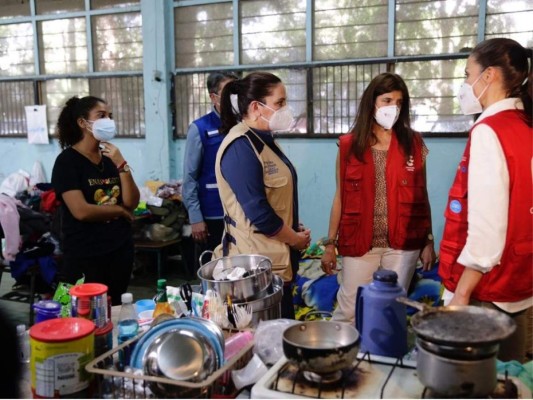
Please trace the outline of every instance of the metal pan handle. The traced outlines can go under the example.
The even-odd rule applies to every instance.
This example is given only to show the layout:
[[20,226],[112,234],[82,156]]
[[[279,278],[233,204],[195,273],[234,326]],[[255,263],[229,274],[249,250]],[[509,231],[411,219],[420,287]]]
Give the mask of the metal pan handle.
[[400,296],[396,298],[396,301],[412,307],[417,309],[420,311],[427,311],[431,309],[432,309],[432,307],[427,305],[427,304],[416,301],[408,298],[404,296]]
[[214,251],[208,250],[204,250],[206,251],[203,251],[199,257],[199,264],[201,267],[206,264],[203,264],[202,262],[203,256],[208,253],[210,253],[212,257],[214,255]]
[[264,263],[264,262],[268,262],[271,270],[272,268],[272,263],[270,259],[266,258],[263,259],[257,263],[256,268],[254,270],[254,275],[258,275],[257,274],[259,270],[260,265]]

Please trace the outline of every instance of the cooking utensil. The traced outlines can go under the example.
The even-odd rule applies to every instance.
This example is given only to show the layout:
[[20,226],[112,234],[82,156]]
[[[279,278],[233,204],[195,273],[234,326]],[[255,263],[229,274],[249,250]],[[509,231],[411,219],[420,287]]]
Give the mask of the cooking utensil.
[[448,306],[432,307],[422,303],[414,301],[405,297],[398,297],[397,301],[421,310],[411,317],[411,326],[417,335],[433,343],[445,344],[479,346],[490,345],[494,343],[498,343],[513,333],[516,328],[515,322],[507,315],[496,310],[475,306]]
[[[267,257],[260,255],[250,254],[252,255],[238,255],[219,258],[202,265],[200,260],[200,266],[197,274],[201,281],[203,292],[206,293],[210,289],[216,291],[225,300],[228,294],[234,302],[241,302],[260,298],[264,296],[272,282],[272,261]],[[240,267],[245,269],[248,273],[246,277],[234,280],[217,280],[213,278],[213,272],[216,266],[221,266],[223,269]],[[204,253],[212,251],[208,250],[202,253],[199,259],[203,259]]]
[[483,358],[468,360],[446,357],[435,354],[427,350],[422,346],[418,345],[417,362],[417,374],[420,382],[433,391],[433,395],[437,398],[446,398],[450,397],[461,398],[485,398],[491,394],[496,386],[497,382],[496,359],[495,355]]
[[180,286],[180,295],[184,302],[185,302],[189,315],[191,314],[192,310],[192,289],[190,284],[189,283],[185,283]]
[[284,353],[288,360],[298,365],[302,370],[322,374],[333,373],[345,368],[354,366],[357,361],[356,357],[359,347],[360,335],[352,325],[340,322],[318,320],[320,321],[308,321],[293,325],[285,330],[282,337]]
[[232,311],[237,329],[244,329],[248,327],[252,320],[252,311],[251,307],[247,304],[241,305],[237,305],[233,304],[232,307]]

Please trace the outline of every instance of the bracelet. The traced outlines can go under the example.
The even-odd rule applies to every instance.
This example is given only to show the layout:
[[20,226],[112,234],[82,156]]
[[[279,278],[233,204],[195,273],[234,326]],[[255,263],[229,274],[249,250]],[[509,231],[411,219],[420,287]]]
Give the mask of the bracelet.
[[322,243],[323,246],[334,245],[336,248],[337,246],[337,240],[332,238],[325,239]]
[[120,170],[127,164],[127,161],[125,160],[117,166],[117,169]]

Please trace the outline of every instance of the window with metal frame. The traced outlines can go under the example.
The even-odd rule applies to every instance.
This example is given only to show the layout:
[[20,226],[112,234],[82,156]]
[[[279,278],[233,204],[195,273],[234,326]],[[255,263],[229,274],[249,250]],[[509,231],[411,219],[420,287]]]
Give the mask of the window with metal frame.
[[[8,7],[0,10],[0,97],[7,100],[1,102],[0,137],[26,136],[26,119],[23,106],[33,104],[46,104],[49,134],[54,135],[58,115],[68,99],[73,96],[82,97],[89,94],[104,98],[110,104],[118,127],[118,137],[140,138],[145,136],[144,109],[144,91],[142,73],[142,24],[139,0],[91,0],[89,9],[85,9],[87,1],[53,0],[35,0],[35,14],[31,15],[30,9],[8,0]],[[16,23],[8,23],[3,17],[16,17]],[[106,10],[94,14],[93,9]],[[32,27],[37,27],[37,36]],[[87,32],[91,32],[91,37],[87,38]],[[34,48],[34,42],[38,44],[38,48]]]

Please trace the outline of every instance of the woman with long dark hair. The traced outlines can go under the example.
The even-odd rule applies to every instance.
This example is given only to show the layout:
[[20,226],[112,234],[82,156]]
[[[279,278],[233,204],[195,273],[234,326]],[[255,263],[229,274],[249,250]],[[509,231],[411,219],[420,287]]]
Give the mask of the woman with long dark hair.
[[371,282],[375,271],[381,267],[395,271],[398,276],[398,283],[407,290],[414,274],[419,256],[424,270],[430,269],[435,260],[430,209],[426,185],[425,161],[428,151],[421,137],[410,126],[410,102],[408,90],[402,78],[394,73],[382,73],[375,77],[364,91],[351,132],[340,137],[336,168],[336,190],[331,210],[328,234],[321,262],[322,270],[331,275],[337,268],[336,248],[342,257],[342,269],[339,273],[340,288],[337,295],[337,305],[332,319],[354,322],[357,287]]
[[306,248],[310,241],[310,231],[299,224],[298,211],[297,177],[295,169],[272,136],[272,132],[288,130],[293,121],[291,111],[286,105],[287,99],[286,88],[277,76],[264,72],[254,72],[241,79],[228,82],[222,91],[221,106],[222,132],[225,136],[217,154],[216,165],[216,175],[225,216],[225,230],[222,245],[217,250],[226,256],[241,254],[261,254],[270,258],[273,264],[273,272],[281,276],[284,282],[282,305],[282,318],[294,318],[291,284],[297,271],[301,250]]
[[60,145],[63,150],[56,159],[52,174],[52,185],[61,204],[62,221],[61,232],[61,246],[64,254],[61,279],[69,283],[74,283],[84,275],[85,281],[106,284],[114,306],[121,304],[121,294],[127,291],[133,266],[134,250],[131,222],[133,218],[133,210],[137,207],[140,195],[128,164],[117,147],[109,142],[116,133],[116,128],[107,104],[104,100],[93,96],[87,96],[82,98],[74,97],[68,100],[61,112],[57,124],[57,131]]
[[440,248],[439,273],[446,288],[443,296],[445,304],[458,305],[472,304],[499,310],[511,315],[517,325],[516,331],[500,344],[499,359],[524,361],[526,350],[531,351],[531,344],[527,347],[528,312],[533,305],[533,180],[532,81],[531,50],[510,39],[497,38],[478,43],[468,58],[465,72],[466,79],[457,96],[464,115],[480,114],[470,132],[469,139],[450,191],[445,216],[445,226]]

